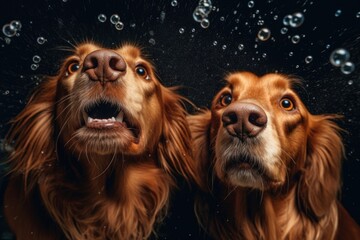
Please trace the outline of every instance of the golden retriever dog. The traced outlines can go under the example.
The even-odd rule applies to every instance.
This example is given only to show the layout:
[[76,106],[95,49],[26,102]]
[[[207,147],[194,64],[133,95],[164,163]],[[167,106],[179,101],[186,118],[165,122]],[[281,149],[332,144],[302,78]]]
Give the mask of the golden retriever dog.
[[313,115],[309,113],[294,89],[296,80],[282,74],[268,74],[260,77],[248,72],[235,72],[227,76],[227,85],[217,94],[212,103],[211,110],[205,110],[198,114],[188,118],[193,139],[193,149],[199,175],[204,179],[203,192],[199,197],[196,207],[199,221],[214,239],[336,239],[359,239],[360,235],[359,227],[338,202],[337,198],[340,188],[341,160],[344,154],[344,148],[339,134],[340,128],[332,121],[339,117],[334,115]]
[[161,219],[166,211],[170,192],[176,186],[174,177],[182,175],[186,181],[195,178],[191,155],[191,136],[186,120],[186,113],[183,107],[183,98],[176,94],[173,89],[164,87],[159,81],[150,62],[145,59],[140,48],[127,43],[117,49],[107,49],[93,43],[85,43],[77,46],[71,56],[64,61],[58,74],[44,81],[33,95],[25,108],[13,121],[8,136],[8,142],[14,142],[14,150],[9,157],[10,171],[10,180],[5,193],[4,205],[5,217],[17,240],[28,239],[143,239],[149,237],[154,230],[154,224]]

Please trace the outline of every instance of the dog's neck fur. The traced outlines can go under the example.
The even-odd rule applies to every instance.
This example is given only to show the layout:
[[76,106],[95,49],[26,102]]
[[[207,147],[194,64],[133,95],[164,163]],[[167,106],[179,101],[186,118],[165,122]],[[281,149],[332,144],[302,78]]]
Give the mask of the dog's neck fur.
[[305,213],[300,211],[297,205],[296,198],[296,184],[288,192],[284,193],[262,192],[258,190],[243,188],[239,187],[233,190],[224,191],[227,187],[220,187],[221,191],[220,196],[215,202],[213,212],[216,213],[213,217],[214,222],[210,223],[210,227],[217,230],[216,236],[226,236],[230,239],[307,239],[332,239],[336,233],[330,229],[336,229],[337,221],[337,209],[335,200],[328,213],[315,224]]
[[[43,201],[45,206],[55,221],[70,239],[134,239],[148,237],[156,220],[158,215],[162,216],[161,212],[166,210],[167,200],[169,196],[170,188],[174,183],[171,178],[155,165],[155,160],[148,156],[144,159],[122,156],[112,156],[108,157],[91,155],[84,161],[80,160],[74,169],[74,164],[70,164],[73,168],[64,167],[63,172],[55,169],[42,176],[38,184]],[[69,161],[77,161],[77,159],[68,158]],[[63,168],[60,163],[56,168]],[[69,226],[71,222],[75,224]]]

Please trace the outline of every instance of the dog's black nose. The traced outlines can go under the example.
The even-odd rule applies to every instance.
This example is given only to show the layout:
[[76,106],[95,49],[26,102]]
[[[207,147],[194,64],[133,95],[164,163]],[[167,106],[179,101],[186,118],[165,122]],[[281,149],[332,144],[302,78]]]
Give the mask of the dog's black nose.
[[236,102],[229,105],[222,115],[222,119],[223,125],[226,129],[230,135],[238,137],[243,140],[248,137],[254,137],[258,135],[266,126],[267,122],[267,118],[266,114],[262,108],[255,104],[247,103]]
[[104,50],[97,50],[93,52],[86,56],[84,60],[83,67],[83,72],[86,72],[91,80],[96,81],[104,82],[111,81],[115,81],[122,75],[126,74],[126,63],[124,59],[114,51],[108,50],[102,49]]

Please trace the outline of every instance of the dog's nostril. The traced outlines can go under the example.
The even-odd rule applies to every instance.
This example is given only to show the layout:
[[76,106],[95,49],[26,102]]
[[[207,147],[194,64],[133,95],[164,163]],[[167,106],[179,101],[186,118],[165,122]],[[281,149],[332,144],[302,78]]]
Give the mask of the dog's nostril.
[[234,112],[230,112],[228,113],[224,113],[222,117],[222,119],[224,126],[226,126],[232,124],[237,123],[238,119],[237,114]]
[[126,66],[122,60],[122,58],[121,58],[114,56],[116,57],[111,57],[109,61],[109,67],[114,70],[117,71],[124,71],[126,70]]
[[249,115],[249,119],[248,119],[250,123],[254,125],[259,127],[263,127],[267,122],[267,120],[266,115],[259,112],[251,112]]

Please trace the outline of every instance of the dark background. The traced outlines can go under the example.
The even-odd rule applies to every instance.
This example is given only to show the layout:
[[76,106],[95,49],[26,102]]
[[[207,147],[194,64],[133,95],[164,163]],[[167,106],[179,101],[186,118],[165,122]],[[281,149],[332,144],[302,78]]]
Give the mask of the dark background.
[[[0,27],[14,20],[18,20],[23,24],[18,36],[10,37],[10,43],[0,31],[0,139],[3,139],[8,129],[8,121],[18,113],[24,106],[33,89],[42,81],[42,76],[55,75],[61,62],[70,53],[64,50],[79,42],[86,40],[93,40],[107,47],[114,47],[125,41],[137,42],[143,47],[155,64],[161,80],[165,86],[183,85],[181,93],[200,107],[208,107],[213,96],[221,87],[224,74],[236,70],[245,70],[252,71],[260,75],[273,71],[300,76],[303,80],[303,89],[299,93],[312,114],[336,113],[344,115],[344,120],[338,123],[347,131],[343,134],[346,150],[346,159],[343,166],[343,186],[341,196],[341,201],[355,219],[360,223],[360,197],[358,193],[360,181],[360,100],[360,12],[360,1],[351,1],[335,0],[321,1],[255,0],[253,9],[248,7],[248,1],[228,1],[212,0],[216,10],[209,14],[210,26],[205,30],[191,16],[199,1],[177,0],[177,6],[171,6],[171,0],[102,1],[86,0],[63,0],[27,1],[11,0],[0,4]],[[180,192],[169,217],[161,230],[170,239],[199,239],[199,232],[194,219],[191,200]],[[355,65],[355,70],[349,75],[343,74],[340,69],[330,64],[329,59],[332,50],[342,47],[348,50],[351,55],[350,59]],[[281,34],[283,16],[301,11],[305,17],[303,25],[298,28],[288,27],[287,34]],[[109,20],[112,14],[118,14],[125,25],[123,31],[116,30]],[[266,41],[259,41],[256,37],[259,30],[264,27],[271,30],[271,38]],[[42,57],[38,69],[34,71],[30,68],[34,54]],[[301,36],[300,42],[295,44],[289,39],[296,34]],[[98,22],[98,14],[104,14],[108,17],[105,23]],[[36,39],[41,36],[48,40],[42,45],[38,44]],[[307,64],[304,59],[310,54],[314,60]],[[4,159],[6,155],[1,147],[0,158]],[[244,50],[237,49],[239,44],[244,44]],[[336,10],[341,10],[341,15],[335,16]],[[259,26],[259,20],[263,20],[264,24]],[[184,28],[184,33],[180,33],[180,28]],[[7,235],[3,233],[2,238],[6,239]]]

